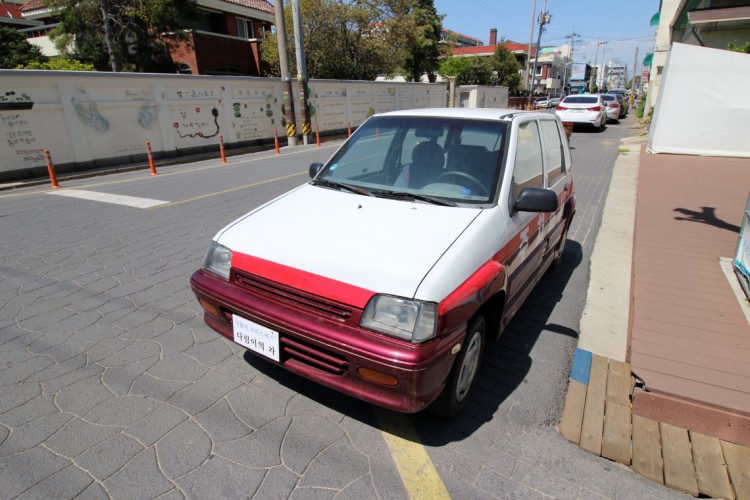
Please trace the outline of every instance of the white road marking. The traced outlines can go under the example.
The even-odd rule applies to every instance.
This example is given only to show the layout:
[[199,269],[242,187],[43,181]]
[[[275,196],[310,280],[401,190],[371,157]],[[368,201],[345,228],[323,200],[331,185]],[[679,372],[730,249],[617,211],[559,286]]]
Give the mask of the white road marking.
[[64,189],[56,191],[52,191],[47,194],[66,196],[76,198],[115,204],[145,209],[169,203],[169,201],[165,201],[153,199],[127,196],[85,190],[69,189]]

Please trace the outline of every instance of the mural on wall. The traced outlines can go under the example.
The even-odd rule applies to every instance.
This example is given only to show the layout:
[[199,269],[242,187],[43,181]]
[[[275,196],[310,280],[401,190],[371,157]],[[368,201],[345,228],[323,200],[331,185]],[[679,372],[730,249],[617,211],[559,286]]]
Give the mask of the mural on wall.
[[109,121],[98,111],[96,103],[90,98],[86,91],[77,88],[77,96],[72,98],[71,101],[78,117],[85,124],[98,132],[104,133],[108,131],[110,127]]
[[137,121],[140,126],[147,130],[151,129],[157,121],[158,117],[158,107],[155,102],[152,89],[146,88],[140,89],[129,89],[125,90],[125,96],[135,101],[140,101],[141,105],[137,112]]
[[37,139],[30,126],[28,121],[22,113],[14,112],[0,112],[0,129],[3,133],[5,142],[13,152],[16,158],[21,160],[25,165],[35,165],[45,161],[44,148],[39,147],[37,143]]
[[25,110],[32,109],[34,103],[31,101],[31,97],[22,92],[18,93],[14,90],[9,90],[4,92],[0,92],[0,110]]
[[235,98],[242,101],[232,103],[234,119],[230,122],[238,141],[243,141],[261,139],[273,133],[275,122],[275,110],[278,106],[278,98],[274,97],[272,89],[265,90],[259,89],[237,89],[234,94]]
[[178,120],[172,123],[178,136],[183,139],[188,138],[211,138],[219,135],[220,131],[220,126],[218,122],[219,112],[218,107],[213,107],[210,112],[214,119],[209,118],[204,108],[196,106],[193,111],[186,109],[177,111]]

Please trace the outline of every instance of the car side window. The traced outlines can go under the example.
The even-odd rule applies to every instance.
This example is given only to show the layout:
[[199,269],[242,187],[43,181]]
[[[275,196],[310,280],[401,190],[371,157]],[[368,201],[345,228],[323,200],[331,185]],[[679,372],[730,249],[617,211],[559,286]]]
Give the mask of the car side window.
[[513,195],[517,199],[523,189],[529,187],[544,188],[542,149],[539,129],[536,121],[530,121],[519,125],[513,180]]
[[545,153],[547,162],[547,168],[548,186],[552,186],[565,175],[566,169],[564,163],[563,144],[559,128],[555,121],[547,120],[540,122],[542,133],[544,140]]

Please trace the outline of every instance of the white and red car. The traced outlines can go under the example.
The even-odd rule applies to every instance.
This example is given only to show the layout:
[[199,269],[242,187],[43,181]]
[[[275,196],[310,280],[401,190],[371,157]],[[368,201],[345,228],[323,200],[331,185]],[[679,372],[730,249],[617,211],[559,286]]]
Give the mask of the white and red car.
[[571,158],[560,120],[550,113],[496,109],[451,108],[389,112],[369,118],[325,164],[310,165],[311,181],[256,209],[225,227],[213,238],[202,268],[194,273],[190,283],[204,310],[206,323],[227,338],[293,372],[366,401],[403,412],[417,412],[429,406],[438,414],[452,418],[467,404],[486,342],[497,337],[549,266],[561,256],[575,208]]

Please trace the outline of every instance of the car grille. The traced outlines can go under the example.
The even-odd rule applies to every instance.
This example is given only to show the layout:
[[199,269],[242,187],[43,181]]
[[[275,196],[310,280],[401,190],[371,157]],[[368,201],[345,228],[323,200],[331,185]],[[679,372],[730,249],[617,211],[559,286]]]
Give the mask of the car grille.
[[296,339],[291,338],[287,336],[280,336],[280,345],[283,355],[284,360],[292,359],[313,367],[336,375],[340,375],[346,372],[348,368],[348,362],[342,357],[330,352]]
[[345,305],[280,284],[239,270],[235,270],[235,283],[240,287],[248,291],[282,303],[307,310],[336,320],[345,321],[352,316],[352,310]]

